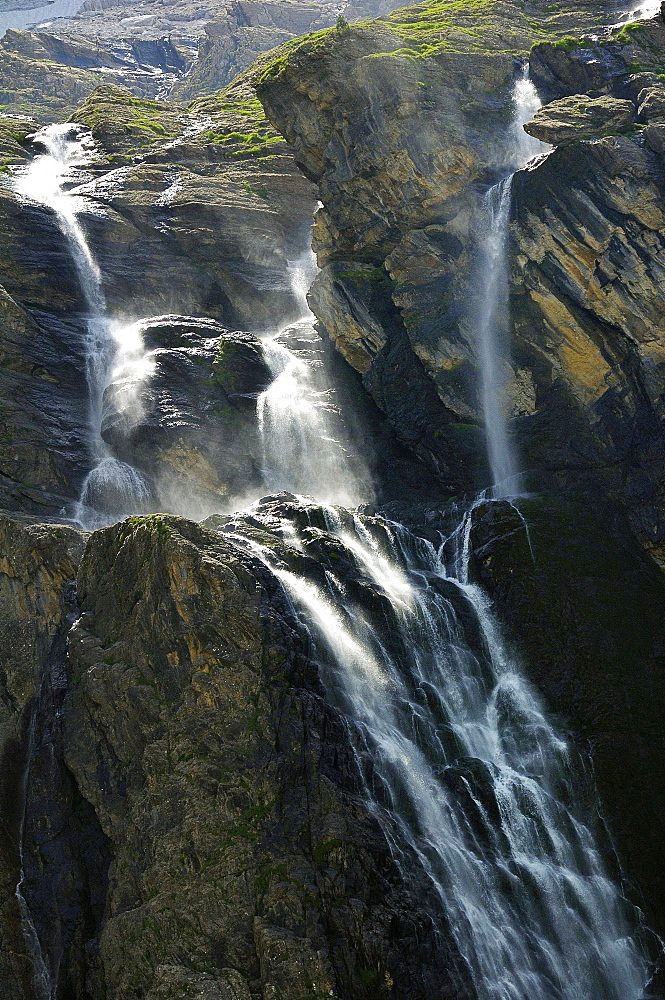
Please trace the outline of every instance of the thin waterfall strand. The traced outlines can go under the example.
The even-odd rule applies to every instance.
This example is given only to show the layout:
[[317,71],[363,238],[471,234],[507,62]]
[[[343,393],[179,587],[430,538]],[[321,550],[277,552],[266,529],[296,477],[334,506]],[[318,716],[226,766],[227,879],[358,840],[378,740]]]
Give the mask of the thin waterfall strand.
[[539,108],[541,103],[536,90],[529,78],[527,66],[516,80],[512,91],[513,117],[509,134],[511,147],[507,165],[512,173],[487,191],[482,200],[480,215],[483,236],[480,242],[478,257],[478,289],[476,330],[480,376],[480,396],[494,496],[519,495],[521,488],[519,462],[509,430],[510,407],[507,388],[510,378],[509,352],[508,345],[510,324],[507,253],[508,228],[510,215],[512,179],[514,172],[524,167],[534,156],[549,148],[524,132],[523,126]]
[[[265,563],[283,586],[302,628],[311,634],[315,648],[328,650],[320,665],[329,698],[351,722],[368,805],[382,827],[406,880],[416,863],[432,883],[481,1000],[639,1000],[648,978],[648,963],[640,941],[640,917],[606,873],[595,833],[594,818],[584,809],[578,789],[584,784],[569,744],[550,724],[536,695],[503,644],[484,593],[468,581],[470,515],[465,516],[456,534],[458,545],[450,568],[431,544],[396,525],[330,508],[324,511],[329,533],[345,546],[346,556],[339,570],[339,554],[325,573],[325,587],[284,566],[271,547],[263,547],[243,531],[242,518],[229,527],[232,537]],[[385,602],[380,624],[350,597],[345,581],[350,563]],[[282,539],[301,553],[307,551],[307,531],[299,533],[290,521],[283,521]]]

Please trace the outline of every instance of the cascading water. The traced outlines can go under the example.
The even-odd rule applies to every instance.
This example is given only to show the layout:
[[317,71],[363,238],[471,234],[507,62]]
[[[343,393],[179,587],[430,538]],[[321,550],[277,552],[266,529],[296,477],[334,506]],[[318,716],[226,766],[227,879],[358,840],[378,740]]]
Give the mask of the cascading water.
[[122,349],[121,327],[115,328],[107,315],[100,273],[78,218],[85,205],[83,198],[69,192],[67,188],[90,159],[90,135],[72,124],[46,126],[37,133],[34,140],[47,151],[35,157],[26,170],[16,175],[15,190],[24,197],[47,207],[55,213],[61,230],[66,238],[87,309],[84,351],[88,395],[89,451],[93,467],[84,480],[74,518],[86,527],[95,528],[126,515],[143,511],[150,500],[149,488],[136,470],[112,456],[101,435],[102,409],[104,392]]
[[321,347],[321,340],[313,325],[314,317],[307,305],[306,293],[316,268],[312,253],[291,268],[292,287],[301,309],[301,318],[263,341],[265,357],[276,378],[257,399],[258,426],[261,442],[264,486],[271,491],[284,490],[347,506],[355,506],[372,498],[369,479],[356,457],[351,465],[350,447],[340,415],[334,404],[332,387],[322,380],[321,359],[316,357]]
[[659,14],[661,7],[661,0],[645,0],[645,2],[635,6],[631,5],[629,9],[622,13],[621,16],[614,26],[617,26],[641,20],[651,19]]
[[[398,525],[325,507],[322,514],[335,546],[335,558],[325,565],[325,585],[317,584],[281,561],[274,546],[263,546],[241,518],[226,528],[233,539],[260,559],[280,581],[295,615],[317,649],[328,696],[350,720],[368,804],[382,827],[406,879],[415,862],[431,880],[480,1000],[639,1000],[649,976],[639,916],[606,873],[594,827],[593,808],[584,808],[584,775],[577,773],[575,752],[547,720],[538,699],[503,644],[484,594],[468,580],[470,514],[440,550]],[[302,567],[312,538],[321,553],[320,509],[299,501],[292,520],[284,520],[284,507],[263,509],[272,527],[281,516],[283,545],[296,550]],[[349,572],[355,572],[383,599],[380,613],[359,604],[350,597]],[[444,553],[453,547],[455,555],[446,567]],[[311,519],[313,527],[293,528]]]
[[480,392],[494,496],[518,495],[520,491],[520,476],[518,458],[509,433],[509,405],[507,389],[510,379],[509,352],[507,348],[509,329],[508,275],[506,253],[513,173],[549,147],[526,134],[522,127],[542,105],[526,67],[514,84],[512,96],[513,116],[510,132],[510,156],[507,165],[512,173],[489,189],[482,199],[479,224],[482,235],[479,246],[478,261],[476,330],[480,371]]

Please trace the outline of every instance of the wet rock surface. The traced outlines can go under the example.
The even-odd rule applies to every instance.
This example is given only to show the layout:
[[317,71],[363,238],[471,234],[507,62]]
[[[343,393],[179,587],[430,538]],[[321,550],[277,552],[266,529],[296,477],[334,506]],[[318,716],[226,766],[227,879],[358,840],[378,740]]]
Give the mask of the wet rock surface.
[[[104,86],[89,99],[76,117],[91,131],[96,144],[87,170],[74,170],[71,181],[85,200],[79,219],[103,275],[107,308],[118,328],[141,317],[176,311],[223,321],[224,328],[270,329],[277,318],[295,318],[302,309],[291,286],[290,261],[301,255],[314,206],[314,188],[298,174],[286,144],[269,126],[255,97],[221,95],[186,109],[161,102],[140,101],[121,89]],[[0,267],[3,325],[3,403],[4,425],[0,485],[8,506],[48,516],[71,512],[90,464],[87,442],[89,413],[85,375],[86,308],[68,243],[53,211],[16,195],[11,170],[0,189],[0,224],[5,250]],[[213,375],[214,347],[209,347],[208,372],[190,366],[179,388],[179,404],[185,409],[187,391],[205,390],[203,408],[223,426],[225,414],[231,422],[222,435],[232,436],[239,463],[243,436],[229,430],[239,416],[241,390],[227,386],[237,402],[228,406],[223,389],[202,384]],[[44,151],[28,138],[36,125],[5,117],[1,138],[14,169]],[[201,459],[200,473],[208,491],[221,486],[208,460]],[[177,350],[169,376],[166,347],[161,356],[164,377],[174,386]],[[254,476],[256,447],[251,446],[244,464],[247,481]],[[173,459],[181,477],[187,475],[188,459],[176,449]]]
[[315,202],[315,189],[297,173],[288,147],[268,123],[252,92],[240,89],[196,102],[187,109],[161,102],[133,103],[128,94],[113,87],[97,90],[74,117],[89,128],[104,154],[101,176],[80,190],[89,200],[91,213],[86,225],[92,246],[106,280],[105,291],[110,307],[120,314],[141,301],[144,315],[172,312],[210,315],[230,325],[260,329],[272,326],[275,315],[295,318],[298,312],[288,275],[289,259],[301,255]]
[[[76,680],[64,706],[68,764],[112,845],[108,903],[99,941],[98,976],[103,977],[106,997],[162,997],[193,986],[211,996],[300,998],[305,990],[344,998],[377,996],[466,997],[455,955],[433,927],[427,905],[431,889],[403,882],[381,832],[358,798],[359,776],[338,713],[324,700],[312,651],[303,646],[272,578],[222,536],[176,517],[135,518],[91,536],[77,585],[82,615],[69,636],[69,656]],[[270,537],[272,519],[290,517],[289,503],[270,503],[254,522],[259,536]]]
[[519,650],[526,670],[544,694],[550,710],[563,719],[579,743],[591,752],[598,789],[624,872],[652,926],[661,928],[665,921],[662,843],[659,833],[665,813],[665,786],[658,763],[664,752],[661,718],[664,693],[663,653],[665,636],[661,611],[665,594],[662,573],[643,555],[632,540],[622,509],[590,507],[576,500],[553,497],[521,499],[517,504],[488,504],[477,508],[472,536],[475,555],[475,577],[490,594],[509,637]]
[[153,485],[157,509],[189,509],[201,516],[228,506],[232,499],[261,489],[261,456],[256,424],[256,398],[273,380],[258,339],[247,333],[231,333],[212,320],[165,315],[140,324],[140,335],[147,352],[144,363],[149,371],[136,383],[131,372],[123,371],[105,390],[102,435],[117,457],[140,470]]

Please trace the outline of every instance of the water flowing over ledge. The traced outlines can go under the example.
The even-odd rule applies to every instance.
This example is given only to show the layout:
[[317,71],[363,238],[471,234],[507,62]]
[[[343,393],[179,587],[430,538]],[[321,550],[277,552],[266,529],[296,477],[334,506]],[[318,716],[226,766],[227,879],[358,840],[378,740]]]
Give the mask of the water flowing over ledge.
[[[85,208],[85,200],[67,189],[79,179],[90,158],[91,135],[76,125],[47,125],[34,136],[34,144],[45,149],[16,177],[15,188],[19,194],[53,211],[68,245],[86,307],[84,352],[85,360],[85,382],[88,398],[88,445],[92,468],[84,480],[73,518],[87,528],[96,528],[133,513],[141,513],[149,509],[150,490],[138,470],[112,456],[101,435],[103,396],[116,367],[127,365],[120,323],[113,324],[107,312],[100,272],[78,217]],[[130,355],[141,355],[140,345],[131,344]]]
[[511,205],[512,183],[514,172],[524,167],[534,157],[546,151],[549,147],[527,135],[522,127],[543,104],[530,78],[527,63],[514,83],[512,95],[513,117],[509,134],[509,166],[512,172],[490,188],[483,197],[477,227],[479,234],[477,273],[472,287],[477,288],[474,321],[478,344],[478,356],[480,371],[480,394],[494,496],[520,495],[521,477],[518,457],[509,429],[510,408],[509,387],[511,378],[509,337],[510,325],[508,292],[507,244]]
[[397,524],[288,496],[268,499],[230,523],[223,532],[270,570],[290,600],[293,614],[315,650],[329,698],[349,721],[368,803],[381,826],[406,880],[414,862],[431,878],[480,1000],[640,1000],[648,977],[648,961],[643,949],[641,919],[605,871],[590,780],[569,741],[550,724],[536,695],[505,646],[487,600],[468,575],[472,511],[465,514],[439,549]]

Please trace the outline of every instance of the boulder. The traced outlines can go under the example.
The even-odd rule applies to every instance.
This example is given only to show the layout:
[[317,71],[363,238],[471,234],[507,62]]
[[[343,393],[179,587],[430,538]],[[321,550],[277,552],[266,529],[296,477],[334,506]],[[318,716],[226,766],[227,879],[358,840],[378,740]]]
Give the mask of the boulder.
[[200,517],[229,505],[234,499],[260,487],[261,450],[256,427],[256,397],[273,380],[259,341],[250,334],[227,331],[214,321],[165,315],[131,327],[132,334],[142,340],[145,354],[141,359],[119,367],[104,396],[102,435],[117,457],[139,469],[154,486],[158,510],[188,510]]
[[633,102],[604,96],[596,98],[590,98],[585,95],[574,95],[548,104],[539,110],[532,120],[525,124],[524,128],[527,133],[542,141],[555,146],[568,145],[575,142],[600,138],[607,135],[624,134],[632,131],[635,108]]

